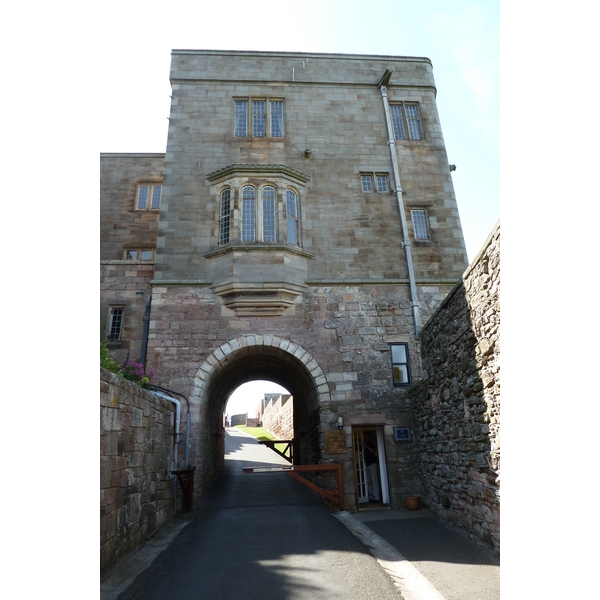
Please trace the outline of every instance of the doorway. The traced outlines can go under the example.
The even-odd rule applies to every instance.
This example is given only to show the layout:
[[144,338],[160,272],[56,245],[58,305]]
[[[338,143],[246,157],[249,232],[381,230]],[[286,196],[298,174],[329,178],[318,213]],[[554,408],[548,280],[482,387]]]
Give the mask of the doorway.
[[352,428],[353,434],[354,462],[355,467],[357,498],[357,509],[389,506],[389,489],[387,477],[387,471],[383,430],[382,426],[360,426]]

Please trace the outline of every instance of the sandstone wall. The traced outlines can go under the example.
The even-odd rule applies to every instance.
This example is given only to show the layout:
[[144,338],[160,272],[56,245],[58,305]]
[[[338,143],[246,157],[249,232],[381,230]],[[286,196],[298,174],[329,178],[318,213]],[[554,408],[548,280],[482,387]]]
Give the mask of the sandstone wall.
[[152,395],[133,383],[102,369],[100,373],[100,400],[101,422],[100,444],[101,478],[100,482],[101,572],[112,566],[126,554],[136,549],[173,516],[173,497],[174,481],[167,476],[173,455],[174,409],[173,405]]
[[499,549],[500,465],[500,228],[498,223],[477,258],[422,331],[421,350],[423,380],[409,391],[414,405],[423,490],[423,503],[437,515],[466,529]]
[[283,440],[291,440],[294,436],[293,413],[293,396],[286,394],[282,395],[270,394],[265,394],[264,409],[262,413],[262,421],[263,427],[278,439]]
[[123,328],[121,340],[115,341],[107,341],[107,347],[118,362],[123,363],[129,358],[139,362],[142,343],[143,327],[143,318],[145,311],[147,298],[152,292],[150,282],[154,275],[154,262],[114,260],[115,261],[101,261],[100,308],[100,324],[101,338],[106,340],[109,334],[111,307],[120,307],[124,308],[123,319]]

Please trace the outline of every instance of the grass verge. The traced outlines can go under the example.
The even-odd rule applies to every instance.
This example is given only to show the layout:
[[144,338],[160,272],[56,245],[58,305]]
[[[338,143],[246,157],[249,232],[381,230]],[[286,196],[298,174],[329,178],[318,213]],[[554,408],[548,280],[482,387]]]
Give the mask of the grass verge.
[[[278,439],[262,427],[250,427],[242,425],[238,425],[233,428],[238,429],[255,437],[260,441],[275,440]],[[287,444],[275,444],[275,446],[280,452],[284,452],[285,447],[286,449]]]

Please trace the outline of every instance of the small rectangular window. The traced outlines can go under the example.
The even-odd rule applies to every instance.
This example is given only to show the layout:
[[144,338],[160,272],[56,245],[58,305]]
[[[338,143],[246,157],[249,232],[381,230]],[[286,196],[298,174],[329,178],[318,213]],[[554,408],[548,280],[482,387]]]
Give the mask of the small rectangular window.
[[150,261],[154,260],[154,249],[149,249],[131,248],[125,250],[125,260],[146,261]]
[[411,214],[414,228],[415,239],[420,240],[425,240],[429,239],[429,235],[425,210],[411,210]]
[[123,317],[124,309],[121,307],[112,307],[111,310],[109,332],[108,339],[111,341],[117,341],[121,340],[123,325]]
[[162,184],[143,183],[142,184],[138,184],[137,189],[135,209],[138,210],[159,210],[161,200]]
[[410,384],[410,370],[408,352],[408,345],[405,343],[391,343],[390,346],[392,373],[392,378],[393,386],[401,386]]
[[361,175],[361,183],[363,192],[372,192],[385,193],[389,192],[389,183],[388,174],[371,172],[372,173],[364,172]]

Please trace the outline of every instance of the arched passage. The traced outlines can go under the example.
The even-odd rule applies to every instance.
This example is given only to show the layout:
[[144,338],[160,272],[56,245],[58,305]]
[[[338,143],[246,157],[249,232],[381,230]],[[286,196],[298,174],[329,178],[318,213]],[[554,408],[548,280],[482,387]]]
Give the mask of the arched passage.
[[189,399],[196,413],[193,417],[197,421],[198,475],[206,486],[214,479],[224,461],[224,445],[223,414],[228,398],[235,389],[244,383],[258,379],[270,380],[288,389],[294,399],[294,463],[299,464],[312,464],[320,459],[319,420],[319,409],[322,403],[329,401],[329,390],[323,371],[312,355],[294,342],[274,336],[249,335],[230,340],[212,352],[200,367],[195,377]]

